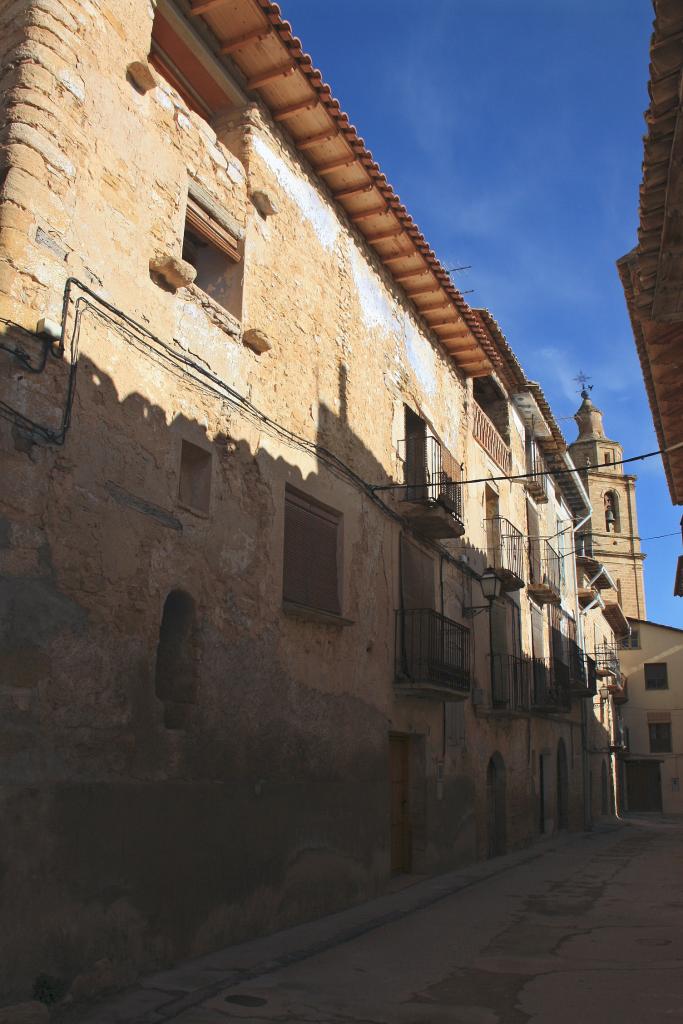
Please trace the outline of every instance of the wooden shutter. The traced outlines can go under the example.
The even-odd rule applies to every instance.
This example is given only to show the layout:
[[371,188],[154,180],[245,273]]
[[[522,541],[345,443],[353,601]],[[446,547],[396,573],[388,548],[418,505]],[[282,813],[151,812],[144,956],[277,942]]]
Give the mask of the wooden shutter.
[[543,618],[541,610],[532,605],[530,609],[531,615],[532,641],[532,650],[534,658],[544,658],[545,654],[544,650],[543,633]]
[[187,226],[209,244],[236,262],[240,261],[240,256],[236,238],[190,195],[187,197],[186,222]]
[[402,534],[400,538],[402,602],[402,607],[407,610],[416,609],[435,609],[435,599],[434,560],[409,540]]
[[336,614],[341,614],[339,590],[338,549],[340,516],[293,492],[287,490],[285,500],[284,556],[283,569],[283,599],[309,608]]

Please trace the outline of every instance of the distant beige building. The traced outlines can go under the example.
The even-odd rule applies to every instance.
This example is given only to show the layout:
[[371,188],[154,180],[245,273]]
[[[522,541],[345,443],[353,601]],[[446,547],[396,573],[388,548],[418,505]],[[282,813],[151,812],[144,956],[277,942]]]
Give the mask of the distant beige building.
[[623,718],[626,731],[626,807],[632,811],[662,811],[673,814],[683,814],[683,654],[683,630],[644,620],[631,620],[632,633],[620,650],[620,661],[627,678],[628,701],[623,708]]

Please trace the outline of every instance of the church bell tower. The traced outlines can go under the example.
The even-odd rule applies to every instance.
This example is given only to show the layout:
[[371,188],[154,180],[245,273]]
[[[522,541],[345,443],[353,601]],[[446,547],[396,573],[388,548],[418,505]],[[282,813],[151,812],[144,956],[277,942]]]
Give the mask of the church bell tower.
[[624,473],[620,461],[623,457],[623,449],[619,443],[606,437],[603,426],[603,414],[593,403],[583,378],[582,402],[575,416],[579,432],[577,440],[568,447],[574,463],[579,471],[590,470],[581,474],[590,498],[593,511],[591,519],[585,526],[578,541],[595,560],[603,564],[616,583],[619,601],[626,616],[641,619],[646,618],[643,566],[645,555],[641,552],[638,532],[635,487],[636,476]]

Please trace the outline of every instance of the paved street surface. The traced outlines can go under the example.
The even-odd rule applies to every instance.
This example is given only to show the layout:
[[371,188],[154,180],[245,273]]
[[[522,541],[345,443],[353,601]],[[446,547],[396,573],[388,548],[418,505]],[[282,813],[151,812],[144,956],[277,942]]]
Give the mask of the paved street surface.
[[225,1024],[229,1021],[290,1024],[524,1024],[652,1024],[683,1021],[683,822],[654,816],[584,835],[565,837],[455,873],[419,882],[358,908],[271,937],[228,949],[147,979],[140,988],[73,1020],[96,1024],[173,1021],[177,1024]]

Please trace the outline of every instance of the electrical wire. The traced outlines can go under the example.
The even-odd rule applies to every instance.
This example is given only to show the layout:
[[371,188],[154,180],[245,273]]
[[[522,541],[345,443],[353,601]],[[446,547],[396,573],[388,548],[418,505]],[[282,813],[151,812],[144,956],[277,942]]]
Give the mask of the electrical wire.
[[[240,411],[246,417],[283,442],[319,459],[332,472],[350,482],[369,497],[373,504],[412,535],[417,535],[405,518],[385,503],[368,483],[331,451],[318,443],[302,437],[271,418],[223,380],[182,352],[169,345],[143,325],[103,298],[74,276],[66,280],[62,306],[62,328],[58,349],[68,352],[70,365],[66,397],[60,426],[56,429],[37,423],[0,399],[0,416],[11,420],[32,436],[49,444],[64,445],[71,423],[71,416],[76,389],[80,335],[84,315],[88,313],[117,329],[137,350],[152,358],[185,383],[190,383],[205,393],[218,398]],[[480,576],[471,567],[420,534],[421,541],[466,575],[476,578]],[[73,300],[74,309],[73,326],[67,343],[67,322],[74,288],[84,292]],[[22,355],[9,348],[9,353],[24,362]],[[48,344],[46,353],[52,349]]]

